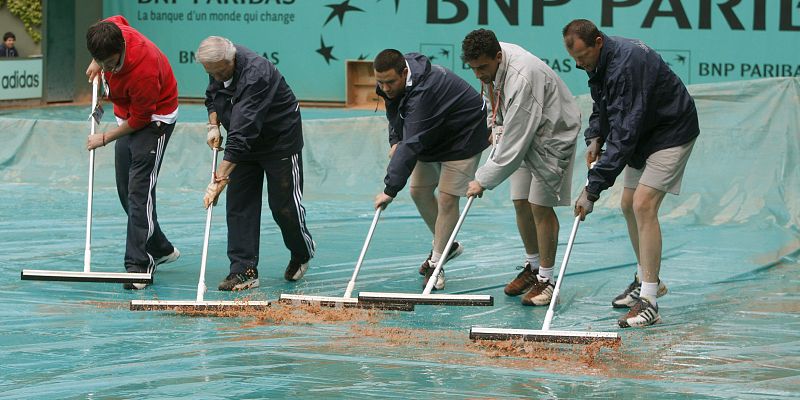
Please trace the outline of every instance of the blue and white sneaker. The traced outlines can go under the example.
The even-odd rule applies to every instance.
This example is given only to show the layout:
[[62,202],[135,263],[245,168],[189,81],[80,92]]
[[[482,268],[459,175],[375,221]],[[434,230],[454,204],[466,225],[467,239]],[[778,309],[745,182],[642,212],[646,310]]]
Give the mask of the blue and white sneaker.
[[[615,297],[612,301],[612,307],[617,308],[630,308],[638,302],[640,298],[641,286],[641,282],[637,280],[636,276],[634,276],[634,280],[629,285],[622,294]],[[668,289],[663,281],[659,280],[656,298],[660,298],[668,293]]]
[[644,298],[640,298],[631,308],[629,312],[618,320],[618,323],[621,328],[636,327],[643,327],[652,325],[661,322],[661,319],[658,313],[658,304],[654,305]]

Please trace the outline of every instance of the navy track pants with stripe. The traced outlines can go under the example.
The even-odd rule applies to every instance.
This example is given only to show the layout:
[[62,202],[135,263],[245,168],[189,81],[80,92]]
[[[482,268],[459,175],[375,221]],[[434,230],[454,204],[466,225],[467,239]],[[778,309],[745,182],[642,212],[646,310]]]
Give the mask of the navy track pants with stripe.
[[154,267],[154,259],[170,254],[173,250],[173,246],[161,230],[157,220],[156,203],[156,184],[164,153],[175,124],[152,122],[143,128],[116,140],[115,145],[115,164],[117,189],[120,201],[128,217],[125,259],[125,267],[128,272],[146,272]]
[[231,273],[243,273],[247,269],[256,269],[259,261],[260,228],[264,179],[266,174],[268,202],[272,215],[282,234],[284,244],[291,254],[291,259],[303,263],[314,257],[314,245],[306,224],[305,208],[301,204],[303,185],[302,155],[298,153],[281,159],[239,162],[231,174],[226,195],[226,202],[228,237],[228,252]]

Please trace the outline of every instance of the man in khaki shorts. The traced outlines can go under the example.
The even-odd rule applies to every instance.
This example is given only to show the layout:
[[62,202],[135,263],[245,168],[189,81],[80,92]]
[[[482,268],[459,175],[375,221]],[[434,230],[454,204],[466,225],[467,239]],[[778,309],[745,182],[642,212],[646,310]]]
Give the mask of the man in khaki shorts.
[[[585,133],[588,147],[586,158],[587,166],[597,162],[589,171],[587,184],[575,205],[575,215],[583,218],[590,213],[601,192],[614,184],[615,179],[625,168],[624,187],[621,204],[631,242],[638,261],[637,274],[626,290],[611,302],[614,308],[630,308],[629,312],[618,320],[619,327],[644,327],[660,321],[656,299],[668,291],[659,278],[663,242],[657,213],[666,192],[678,195],[684,170],[699,131],[697,112],[692,98],[681,81],[657,53],[638,40],[605,36],[591,21],[579,19],[571,22],[563,29],[564,44],[578,67],[587,71],[594,105],[588,128]],[[605,143],[606,151],[600,151]]]
[[521,300],[523,305],[549,305],[554,287],[554,267],[559,228],[559,223],[553,207],[570,205],[571,180],[577,140],[581,125],[579,108],[567,86],[546,63],[517,45],[499,42],[492,30],[478,29],[468,34],[462,43],[462,60],[468,64],[487,90],[491,105],[489,120],[494,136],[494,146],[485,164],[478,169],[475,180],[469,184],[468,196],[481,196],[485,189],[492,189],[510,177],[511,181],[511,197],[515,205],[517,225],[526,250],[526,262],[522,272],[506,286],[505,293],[510,296],[524,295]]
[[[482,151],[488,147],[489,130],[486,124],[486,105],[479,93],[451,71],[437,65],[432,65],[427,57],[417,53],[403,54],[393,49],[387,49],[378,54],[373,64],[377,83],[376,93],[384,98],[389,122],[390,161],[388,165],[384,191],[376,196],[375,207],[385,208],[396,196],[410,178],[410,193],[420,214],[433,235],[433,247],[431,253],[421,266],[419,272],[425,276],[424,287],[437,264],[443,257],[442,253],[459,217],[459,199],[466,194],[468,182],[473,179]],[[456,241],[445,259],[450,260],[463,252],[463,247]],[[438,290],[444,289],[445,280],[443,270],[433,287]],[[438,197],[434,191],[439,187]]]

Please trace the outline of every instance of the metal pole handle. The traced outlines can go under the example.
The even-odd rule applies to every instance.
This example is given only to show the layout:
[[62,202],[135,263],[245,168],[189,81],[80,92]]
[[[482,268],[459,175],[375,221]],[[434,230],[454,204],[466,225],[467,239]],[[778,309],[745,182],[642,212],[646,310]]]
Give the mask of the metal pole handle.
[[[196,301],[199,302],[203,301],[204,294],[207,289],[205,282],[205,274],[207,262],[208,251],[210,236],[210,232],[212,217],[212,213],[214,205],[213,202],[208,207],[205,225],[205,230],[201,261],[201,265],[200,274],[197,291]],[[218,148],[213,148],[213,156],[211,172],[212,181],[213,181],[215,172],[217,167]]]
[[447,243],[442,253],[442,257],[436,266],[423,292],[424,296],[430,294],[446,261],[447,257],[452,246],[468,212],[475,198],[474,196],[468,198],[467,202]]
[[[565,252],[551,299],[543,324],[543,331],[549,330],[554,314],[554,309],[557,302],[558,296],[567,265],[569,259],[580,222],[580,216],[576,216],[573,225]],[[591,170],[595,165],[597,161],[595,161],[590,164],[589,169]],[[589,184],[589,180],[587,179],[585,186]]]
[[577,216],[575,219],[562,262],[560,268],[558,278],[556,282],[552,296],[544,321],[542,329],[544,331],[549,330],[554,314],[554,309],[556,304],[568,261],[573,247],[580,221],[580,216]]
[[[84,259],[84,272],[90,272],[91,258],[91,237],[92,219],[93,197],[94,168],[95,158],[95,150],[91,149],[89,156],[89,166],[87,210],[86,233]],[[90,134],[93,135],[96,133],[96,122],[93,116],[98,100],[99,76],[95,76],[92,83],[92,104],[91,113],[89,118],[90,124]]]
[[364,244],[363,246],[351,279],[348,284],[343,298],[350,298],[355,286],[356,279],[361,267],[373,235],[382,210],[379,206],[376,210],[370,227]]

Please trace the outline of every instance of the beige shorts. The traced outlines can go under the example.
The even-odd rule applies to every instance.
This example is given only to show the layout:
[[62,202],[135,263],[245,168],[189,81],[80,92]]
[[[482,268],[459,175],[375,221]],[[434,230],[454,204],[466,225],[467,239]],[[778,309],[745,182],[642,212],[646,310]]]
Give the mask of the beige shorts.
[[510,180],[510,194],[511,200],[523,200],[527,199],[530,203],[541,206],[550,207],[571,205],[571,185],[574,162],[574,153],[560,183],[560,188],[557,192],[536,177],[530,168],[524,164],[511,175]]
[[692,151],[696,139],[686,144],[661,150],[652,154],[647,158],[645,166],[641,169],[636,169],[626,165],[624,171],[624,187],[634,189],[640,184],[665,192],[677,195],[680,193],[681,184],[687,162]]
[[438,162],[426,162],[418,161],[410,177],[410,187],[415,188],[434,187],[438,187],[439,191],[456,196],[465,197],[469,182],[473,180],[480,161],[481,152],[470,158],[461,160]]

